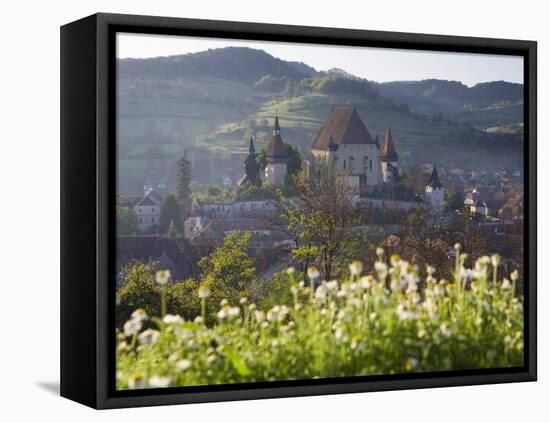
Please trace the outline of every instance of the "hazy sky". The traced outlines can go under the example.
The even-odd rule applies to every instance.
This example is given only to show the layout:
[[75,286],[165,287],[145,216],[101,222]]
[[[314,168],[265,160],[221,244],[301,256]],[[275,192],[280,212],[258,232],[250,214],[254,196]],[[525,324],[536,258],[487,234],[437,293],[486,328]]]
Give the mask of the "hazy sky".
[[140,34],[117,34],[117,58],[139,58],[165,56],[198,52],[210,49],[234,46],[262,49],[273,56],[284,60],[304,62],[318,70],[326,70],[337,67],[357,76],[380,82],[400,80],[418,80],[430,78],[457,80],[469,86],[482,82],[500,80],[523,83],[523,57],[457,53],[428,52],[422,51],[323,45],[203,38]]

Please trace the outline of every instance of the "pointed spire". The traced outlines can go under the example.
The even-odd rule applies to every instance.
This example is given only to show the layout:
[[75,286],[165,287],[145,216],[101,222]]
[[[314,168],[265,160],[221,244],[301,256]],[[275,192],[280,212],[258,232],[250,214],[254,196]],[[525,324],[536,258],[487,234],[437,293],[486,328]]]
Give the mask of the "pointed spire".
[[274,124],[273,135],[271,139],[268,143],[266,149],[266,155],[269,162],[269,159],[277,158],[282,159],[288,159],[288,154],[285,145],[280,135],[280,129],[278,117],[278,113],[276,112],[275,120]]
[[443,188],[443,186],[439,178],[435,164],[434,164],[433,168],[432,173],[428,182],[427,185],[433,188]]
[[388,128],[385,134],[384,143],[381,148],[379,154],[380,158],[384,161],[398,161],[398,155],[394,144],[392,135],[390,129]]
[[379,147],[380,149],[379,137],[378,139],[378,134],[376,134],[375,137],[374,141],[378,149]]
[[279,135],[280,133],[280,129],[278,117],[278,111],[276,110],[275,122],[274,123],[273,135]]
[[254,145],[252,136],[250,137],[249,148],[249,153],[253,154],[254,152],[255,154],[255,147]]

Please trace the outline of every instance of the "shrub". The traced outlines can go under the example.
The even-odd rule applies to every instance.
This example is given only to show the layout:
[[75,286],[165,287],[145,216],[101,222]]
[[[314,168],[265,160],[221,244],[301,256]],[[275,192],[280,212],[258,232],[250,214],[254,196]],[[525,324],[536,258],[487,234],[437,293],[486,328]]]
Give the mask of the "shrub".
[[[388,374],[518,366],[523,365],[523,309],[521,296],[514,295],[517,273],[497,281],[498,257],[481,257],[472,270],[464,267],[465,255],[458,252],[452,281],[435,279],[435,269],[428,266],[426,279],[421,284],[417,268],[394,255],[387,266],[380,253],[372,274],[362,275],[362,264],[355,262],[350,265],[350,277],[342,281],[319,281],[319,271],[308,269],[308,283],[289,277],[292,300],[290,305],[276,305],[267,310],[260,310],[245,298],[234,306],[223,300],[217,312],[217,323],[206,325],[201,315],[193,321],[184,321],[181,317],[172,315],[152,319],[137,310],[118,334],[117,365],[117,387],[121,389],[151,387],[180,386]],[[141,330],[145,324],[152,321],[156,329]],[[201,301],[205,303],[207,292],[202,292]]]

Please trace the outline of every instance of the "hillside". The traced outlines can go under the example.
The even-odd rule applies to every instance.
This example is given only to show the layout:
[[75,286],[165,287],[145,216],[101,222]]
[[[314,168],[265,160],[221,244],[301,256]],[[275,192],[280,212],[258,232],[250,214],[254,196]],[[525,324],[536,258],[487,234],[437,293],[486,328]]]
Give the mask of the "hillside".
[[[493,102],[502,97],[500,83],[484,84],[474,89],[458,83],[445,84],[449,89],[440,89],[440,82],[432,82],[432,95],[418,95],[418,83],[375,84],[337,69],[321,73],[304,63],[281,61],[260,50],[241,48],[227,48],[185,55],[148,59],[124,59],[119,61],[118,97],[119,175],[119,189],[124,192],[138,191],[147,179],[166,181],[169,185],[175,176],[177,160],[186,148],[194,161],[193,178],[200,183],[220,183],[223,177],[237,178],[242,173],[242,157],[247,152],[248,139],[253,135],[259,149],[270,138],[273,116],[279,111],[284,140],[299,147],[304,155],[308,154],[315,137],[331,110],[331,104],[354,104],[373,136],[382,136],[385,129],[391,126],[403,165],[436,160],[452,160],[472,166],[492,165],[500,152],[521,146],[518,125],[521,106]],[[442,109],[455,111],[454,118],[435,119],[429,114],[416,111],[422,102],[434,110],[442,103]],[[456,111],[466,100],[476,105],[469,110]],[[518,99],[512,86],[509,101]],[[401,91],[395,88],[400,84],[406,87]],[[411,104],[401,104],[405,97]],[[403,92],[397,99],[391,96]]]
[[467,122],[478,128],[485,129],[493,126],[517,124],[523,121],[523,85],[521,84],[498,81],[477,84],[473,87],[469,87],[457,81],[429,79],[420,81],[400,81],[376,84],[381,94],[390,98],[398,104],[407,104],[413,112],[426,115],[442,114],[445,118],[461,122]]
[[142,59],[122,59],[118,61],[119,78],[126,79],[134,78],[169,79],[188,77],[204,76],[251,83],[259,79],[262,75],[267,74],[277,77],[285,77],[297,80],[307,77],[313,68],[298,62],[287,62],[276,58],[261,50],[237,47],[227,47],[219,49],[212,49],[202,52],[180,55]]

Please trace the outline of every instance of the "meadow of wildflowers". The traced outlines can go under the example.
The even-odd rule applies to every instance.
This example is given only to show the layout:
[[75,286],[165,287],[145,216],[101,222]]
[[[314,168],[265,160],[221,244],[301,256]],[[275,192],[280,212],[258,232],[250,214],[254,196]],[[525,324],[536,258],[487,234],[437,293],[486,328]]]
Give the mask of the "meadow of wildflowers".
[[[167,314],[162,289],[160,296],[161,316],[149,316],[141,309],[136,310],[117,334],[117,389],[132,389],[334,377],[523,366],[523,301],[516,291],[517,272],[507,276],[498,274],[499,256],[479,258],[472,269],[464,268],[465,254],[460,254],[458,245],[453,280],[439,280],[435,269],[428,265],[423,279],[419,278],[419,269],[396,256],[386,262],[381,251],[371,273],[364,275],[362,263],[351,263],[349,279],[341,281],[320,281],[317,269],[309,268],[307,280],[302,282],[290,268],[287,274],[293,297],[292,304],[275,306],[263,311],[243,297],[237,305],[222,301],[218,310],[207,310],[206,301],[211,292],[206,288],[197,291],[202,304],[201,315],[188,322],[178,315]],[[170,275],[165,271],[157,273],[157,281],[161,287],[168,283]],[[217,324],[206,325],[206,315],[215,312]]]

